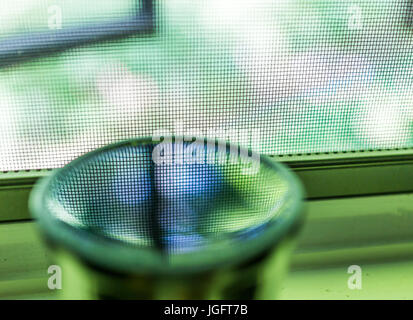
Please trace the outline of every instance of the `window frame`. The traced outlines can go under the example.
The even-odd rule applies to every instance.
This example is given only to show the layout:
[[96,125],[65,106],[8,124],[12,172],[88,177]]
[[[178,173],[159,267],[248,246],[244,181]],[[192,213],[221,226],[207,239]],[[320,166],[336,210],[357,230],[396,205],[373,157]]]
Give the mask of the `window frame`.
[[[413,193],[413,149],[354,152],[277,156],[272,156],[273,160],[282,162],[291,168],[297,175],[303,183],[307,198],[310,201],[345,198],[362,197]],[[47,170],[35,170],[4,172],[0,173],[0,222],[31,219],[27,206],[30,192],[37,180],[49,174],[53,169]]]
[[66,50],[103,41],[118,39],[137,34],[143,35],[152,34],[155,30],[155,13],[153,0],[134,0],[137,11],[135,15],[130,18],[120,20],[106,23],[90,24],[80,27],[75,27],[65,28],[58,30],[52,30],[44,32],[37,32],[16,36],[12,36],[0,41],[0,68],[8,67],[42,57],[62,52]]

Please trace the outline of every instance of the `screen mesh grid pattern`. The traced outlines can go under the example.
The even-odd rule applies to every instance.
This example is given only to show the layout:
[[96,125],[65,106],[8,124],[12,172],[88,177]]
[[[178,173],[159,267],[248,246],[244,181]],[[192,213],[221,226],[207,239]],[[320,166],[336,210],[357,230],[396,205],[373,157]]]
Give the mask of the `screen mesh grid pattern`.
[[[71,49],[62,53],[0,69],[0,171],[54,168],[62,166],[85,152],[118,140],[139,136],[150,136],[160,129],[172,134],[182,132],[219,137],[266,154],[287,154],[408,148],[413,147],[413,67],[412,5],[410,0],[312,0],[156,0],[156,30],[154,34],[140,35]],[[68,28],[94,21],[122,18],[133,14],[133,0],[105,1],[65,1],[61,8],[62,28]],[[0,40],[47,27],[47,7],[62,1],[19,0],[20,11],[0,25]],[[14,5],[4,5],[4,16]]]
[[[294,191],[286,176],[277,169],[266,162],[255,160],[259,166],[257,171],[248,173],[244,169],[250,168],[252,163],[241,162],[242,157],[231,157],[229,148],[219,150],[195,141],[197,147],[192,153],[198,153],[197,162],[184,161],[180,163],[176,161],[177,143],[164,143],[161,162],[154,162],[152,157],[155,143],[143,143],[135,146],[128,144],[113,147],[87,156],[65,167],[54,176],[42,197],[45,207],[52,219],[58,219],[75,228],[80,229],[139,248],[156,248],[171,254],[179,254],[202,250],[218,251],[257,237],[268,227],[285,219],[294,197]],[[183,143],[184,149],[188,147],[189,143]]]

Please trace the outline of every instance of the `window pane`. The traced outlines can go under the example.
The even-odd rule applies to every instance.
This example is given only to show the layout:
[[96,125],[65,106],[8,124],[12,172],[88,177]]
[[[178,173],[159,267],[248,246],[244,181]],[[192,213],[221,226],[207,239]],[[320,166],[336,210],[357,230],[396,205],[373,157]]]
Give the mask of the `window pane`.
[[0,0],[0,39],[12,35],[45,31],[52,29],[58,29],[100,22],[127,17],[136,13],[136,4],[140,1],[130,0],[26,0],[12,0],[14,1]]
[[[124,138],[152,134],[159,129],[179,134],[181,128],[188,132],[229,138],[266,154],[286,154],[413,147],[413,38],[409,18],[411,9],[409,0],[374,1],[370,0],[343,1],[339,0],[202,0],[157,0],[157,31],[154,36],[134,37],[71,50],[58,55],[0,70],[0,170],[34,169],[59,167],[83,153],[99,146]],[[82,5],[94,15],[95,3],[83,1]],[[103,11],[96,11],[96,17],[104,17]]]

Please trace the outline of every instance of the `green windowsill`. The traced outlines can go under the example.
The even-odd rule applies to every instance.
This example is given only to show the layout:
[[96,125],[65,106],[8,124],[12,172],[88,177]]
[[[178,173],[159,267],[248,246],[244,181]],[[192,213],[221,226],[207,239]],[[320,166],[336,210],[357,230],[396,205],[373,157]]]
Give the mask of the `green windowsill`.
[[385,263],[361,265],[362,271],[362,286],[361,290],[355,289],[349,289],[347,283],[348,279],[351,275],[347,273],[348,265],[333,268],[301,271],[293,271],[286,280],[281,295],[280,299],[317,299],[315,300],[339,299],[413,299],[413,261],[405,261],[403,262],[389,262]]
[[[311,252],[298,252],[293,256],[292,269],[288,277],[284,282],[280,298],[285,299],[413,299],[413,259],[406,257],[405,252],[413,252],[413,243],[407,242],[403,244],[375,246],[360,248],[315,251]],[[0,224],[0,299],[54,299],[58,297],[57,292],[47,289],[47,268],[52,263],[47,251],[38,235],[34,222],[20,222],[14,223]],[[359,264],[362,269],[362,290],[352,290],[348,288],[347,283],[350,274],[347,273],[347,268],[352,264]],[[382,262],[374,262],[376,256],[381,256]]]
[[[319,237],[326,237],[331,240],[334,232],[331,228],[333,221],[337,222],[336,234],[342,226],[349,225],[339,211],[340,207],[346,215],[347,219],[361,219],[362,215],[352,215],[347,203],[342,200],[335,200],[334,205],[335,211],[323,214],[324,206],[331,207],[325,202],[321,202],[310,210],[310,217],[302,234],[301,242],[297,251],[292,258],[292,266],[289,276],[285,279],[280,296],[281,299],[413,299],[413,241],[406,235],[393,243],[387,239],[385,243],[356,245],[347,238],[341,239],[351,247],[340,246],[340,241],[336,242],[335,247],[330,247],[320,241]],[[34,222],[0,223],[0,299],[54,299],[58,298],[57,292],[47,289],[47,267],[53,263],[39,236]],[[362,290],[349,289],[347,283],[350,276],[347,272],[349,265],[359,265],[362,269]],[[373,220],[381,219],[382,224],[390,225],[391,220],[386,220],[384,215],[380,216],[372,215]],[[365,234],[365,229],[356,230],[353,225],[353,233],[348,236],[354,237],[359,233]],[[367,199],[354,200],[350,201],[359,208],[364,208],[361,202]],[[391,229],[388,227],[382,230],[383,237],[387,229],[389,237]],[[393,231],[403,231],[397,223]],[[382,205],[383,212],[391,212],[390,208],[386,208]],[[398,206],[403,205],[402,198],[398,197]],[[406,207],[410,205],[410,198],[406,198]],[[310,238],[313,233],[317,233],[317,237]],[[356,224],[360,220],[351,220]],[[363,215],[368,215],[366,210]],[[372,208],[366,204],[366,208]],[[370,227],[375,224],[369,223]]]
[[[291,271],[285,282],[281,294],[280,299],[285,300],[326,300],[335,299],[354,300],[365,299],[369,300],[382,299],[413,299],[413,262],[398,262],[394,263],[388,263],[368,265],[362,266],[364,273],[362,280],[362,290],[352,290],[347,287],[347,281],[349,276],[346,272],[346,266],[328,269],[324,269],[300,271]],[[46,282],[46,278],[40,278],[29,281],[4,282],[0,280],[0,290],[7,286],[18,286],[19,294],[2,295],[0,299],[58,299],[57,292],[46,290],[36,290]],[[27,292],[22,292],[25,288]]]

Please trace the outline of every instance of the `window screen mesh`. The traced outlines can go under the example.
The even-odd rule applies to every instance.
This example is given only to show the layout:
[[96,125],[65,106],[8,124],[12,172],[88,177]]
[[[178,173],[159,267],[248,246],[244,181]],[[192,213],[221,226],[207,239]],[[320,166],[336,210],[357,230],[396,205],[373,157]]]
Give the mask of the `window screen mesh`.
[[[68,50],[59,54],[0,69],[0,171],[60,167],[85,152],[114,141],[135,136],[151,135],[158,129],[174,134],[180,131],[224,138],[267,154],[287,154],[409,147],[413,145],[412,127],[413,119],[413,41],[411,21],[411,4],[409,0],[311,0],[156,0],[156,30],[154,34],[132,36],[121,40],[108,41]],[[62,1],[20,0],[11,2],[2,1],[1,14],[8,19],[0,19],[0,39],[48,27],[48,5],[61,5],[62,29],[92,21],[124,18],[133,14],[136,1]]]
[[93,23],[117,20],[120,18],[130,17],[136,10],[136,3],[140,1],[130,0],[105,0],[101,1],[97,0],[86,1],[82,0],[20,0],[8,1],[4,0],[0,2],[0,39],[4,39],[12,35],[20,35],[25,33],[46,31],[51,29],[60,28],[78,27]]
[[[117,240],[136,247],[147,248],[156,247],[170,253],[182,253],[207,249],[220,255],[222,249],[233,250],[233,244],[254,239],[276,224],[282,224],[292,215],[291,211],[298,201],[296,189],[290,178],[278,167],[273,167],[267,161],[250,158],[248,163],[239,155],[231,153],[232,149],[228,146],[223,148],[213,144],[206,145],[202,141],[180,144],[165,141],[158,144],[145,142],[134,145],[127,143],[88,155],[67,166],[53,177],[41,197],[46,215],[64,222],[75,228],[85,230],[112,240]],[[178,154],[180,149],[185,150],[185,161],[178,163]],[[254,164],[258,165],[254,174],[246,174],[246,170],[251,169]],[[153,152],[159,152],[158,160],[153,161]]]

